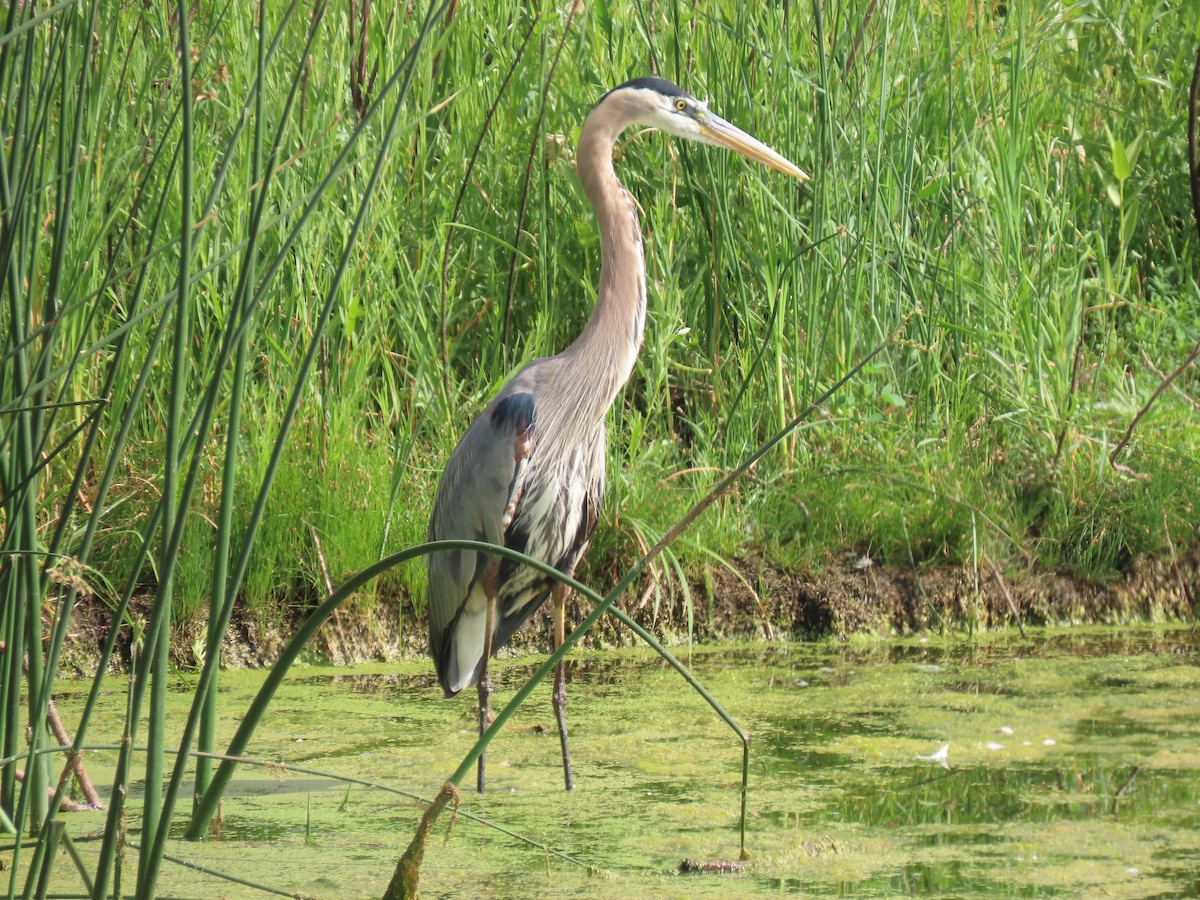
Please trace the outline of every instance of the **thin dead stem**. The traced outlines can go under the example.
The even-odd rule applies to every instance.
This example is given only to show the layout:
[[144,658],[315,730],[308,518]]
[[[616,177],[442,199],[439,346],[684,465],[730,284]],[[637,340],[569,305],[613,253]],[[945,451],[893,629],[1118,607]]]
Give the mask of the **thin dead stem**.
[[989,558],[985,557],[994,579],[999,587],[1005,599],[1007,605],[1017,625],[1020,634],[1022,638],[1026,637],[1023,626],[1022,619],[1009,589],[999,570],[993,561]]

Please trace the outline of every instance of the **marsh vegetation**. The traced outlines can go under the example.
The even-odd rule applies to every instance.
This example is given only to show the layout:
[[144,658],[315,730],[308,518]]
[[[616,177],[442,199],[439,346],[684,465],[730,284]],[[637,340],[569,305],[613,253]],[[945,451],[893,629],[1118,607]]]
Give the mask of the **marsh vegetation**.
[[[601,91],[652,70],[683,85],[814,174],[810,187],[781,186],[740,161],[638,134],[619,147],[621,176],[643,208],[650,289],[648,335],[631,384],[610,418],[610,486],[597,536],[579,578],[604,592],[713,485],[881,343],[888,344],[642,573],[624,605],[650,628],[686,636],[719,585],[734,584],[760,637],[786,638],[766,573],[812,573],[837,565],[902,566],[917,581],[934,567],[957,567],[969,588],[1052,574],[1091,584],[1127,576],[1144,558],[1160,561],[1172,599],[1152,607],[1159,616],[1191,616],[1200,485],[1200,380],[1187,361],[1198,343],[1197,241],[1188,190],[1187,97],[1200,21],[1192,4],[834,2],[805,5],[643,3],[373,5],[133,3],[10,3],[0,39],[0,447],[0,565],[1,825],[14,829],[8,894],[35,893],[64,829],[61,739],[44,727],[54,697],[62,697],[70,743],[126,745],[95,770],[107,810],[89,874],[96,892],[155,894],[164,853],[176,853],[191,805],[213,807],[212,765],[186,752],[227,747],[229,718],[243,715],[217,665],[231,621],[246,635],[287,634],[340,583],[422,538],[436,478],[465,421],[522,361],[562,348],[591,310],[600,247],[571,160],[577,125]],[[666,745],[692,758],[704,741],[672,719],[661,741],[593,743],[597,770],[619,759],[655,772],[616,776],[622,788],[657,791],[638,813],[672,819],[689,811],[674,789],[702,794],[696,848],[608,844],[633,805],[585,787],[533,828],[556,846],[573,809],[608,820],[574,848],[591,865],[619,870],[726,854],[724,777],[670,767]],[[409,646],[423,611],[423,567],[412,562],[364,580],[323,634],[350,634],[315,646]],[[428,703],[428,691],[378,701],[393,741],[429,744],[421,771],[448,772],[462,748],[430,740],[467,709]],[[1012,796],[1042,809],[1045,780],[1010,790],[992,765],[943,786],[1002,823]],[[622,675],[620,701],[654,718],[683,697],[645,660]],[[742,879],[778,890],[807,864],[776,835]],[[1081,783],[1110,784],[1134,757],[1051,763]],[[924,623],[957,648],[980,622],[969,601]],[[847,798],[844,814],[857,830],[827,838],[872,858],[875,824]],[[733,654],[709,673],[719,690],[777,663]],[[792,796],[770,827],[812,826],[813,795]],[[803,791],[810,769],[760,769],[776,791]],[[904,768],[938,741],[930,727],[884,765]],[[784,695],[802,734],[812,692]],[[827,878],[831,886],[895,874],[852,868]],[[917,774],[871,767],[857,775],[917,785]],[[1172,708],[1168,689],[1140,696],[1145,710]],[[1146,653],[1120,651],[1104,664],[1117,673]],[[908,843],[879,858],[933,858]],[[1160,866],[1165,891],[1188,891],[1164,863]],[[382,776],[412,787],[398,758]],[[1023,880],[1014,891],[1070,890]],[[1158,722],[1147,733],[1166,741],[1175,725]],[[63,687],[86,664],[95,680]]]

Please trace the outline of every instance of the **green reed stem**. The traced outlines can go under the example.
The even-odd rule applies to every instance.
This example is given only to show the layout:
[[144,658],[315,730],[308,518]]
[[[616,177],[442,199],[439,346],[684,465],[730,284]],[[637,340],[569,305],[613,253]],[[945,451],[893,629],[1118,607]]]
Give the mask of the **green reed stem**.
[[[155,845],[160,826],[164,835],[169,829],[169,815],[164,817],[163,794],[166,703],[170,673],[170,625],[172,617],[174,574],[177,555],[171,552],[171,538],[178,520],[187,517],[187,505],[175,509],[180,497],[179,452],[183,443],[182,424],[186,377],[190,367],[189,338],[191,323],[190,287],[191,283],[193,139],[193,98],[189,8],[185,0],[178,0],[177,7],[182,123],[181,132],[180,223],[178,291],[175,301],[175,330],[164,467],[160,554],[158,566],[158,587],[150,623],[151,640],[156,643],[151,660],[151,689],[141,838],[144,845]],[[138,896],[149,897],[154,894],[157,869],[151,857],[139,850]]]
[[[53,318],[66,263],[85,101],[90,82],[90,64],[86,48],[98,15],[98,3],[93,3],[87,20],[73,19],[63,31],[74,33],[74,42],[65,34],[60,35],[62,77],[56,82],[60,92],[59,106],[65,117],[73,87],[76,105],[70,128],[60,127],[55,164],[56,180],[53,247],[49,262],[48,288],[42,312],[43,320]],[[40,559],[35,506],[26,524],[27,532],[21,544],[30,551],[19,567],[24,571],[25,593],[23,602],[30,604],[31,643],[28,655],[30,749],[36,749],[46,738],[45,726],[58,660],[66,634],[66,620],[73,593],[62,589],[43,658],[41,601],[49,587],[48,564],[43,567]],[[48,791],[49,772],[40,760],[31,759],[23,791],[33,791],[34,828],[40,835],[29,869],[24,894],[28,898],[35,890],[34,874],[38,875],[37,890],[43,893],[58,846],[61,827],[51,819],[59,801],[50,802]],[[55,458],[82,428],[91,426],[93,433],[104,409],[100,404],[48,454],[45,448],[53,418],[46,418],[47,409],[31,410],[36,426],[29,432],[35,442],[29,460]],[[54,327],[43,336],[37,378],[49,367],[60,330]],[[27,482],[19,493],[36,504],[39,493],[37,478],[43,467],[41,463],[27,472]],[[22,392],[40,407],[53,407],[46,402],[47,389],[41,389],[36,396]],[[48,98],[55,85],[53,81],[41,87]],[[76,63],[74,77],[67,77],[69,61]],[[70,60],[68,50],[76,48],[75,60]]]
[[[220,656],[223,636],[217,625],[228,619],[224,607],[233,603],[236,595],[227,592],[226,587],[234,523],[233,519],[242,411],[250,337],[251,331],[243,330],[238,341],[230,390],[218,524],[214,552],[205,658],[214,660],[212,681],[203,696],[200,712],[197,747],[200,752],[211,752],[215,745],[219,683]],[[265,0],[260,0],[258,7],[257,73],[254,88],[255,113],[250,171],[250,185],[258,182],[263,170],[264,96],[267,36]],[[248,240],[244,261],[244,272],[230,314],[244,318],[248,315],[249,286],[254,284],[257,253],[257,222],[261,216],[266,194],[265,189],[248,205]],[[212,762],[207,756],[197,756],[195,772],[194,804],[204,792],[211,778]]]
[[[54,145],[47,131],[48,116],[57,95],[64,110],[70,87],[55,75],[69,65],[68,28],[50,35],[47,47],[38,47],[38,33],[31,27],[19,47],[5,44],[0,52],[0,78],[4,99],[0,128],[0,279],[4,289],[8,326],[5,330],[6,368],[0,372],[0,389],[15,412],[1,439],[5,452],[0,462],[4,564],[0,571],[0,597],[3,601],[4,668],[0,682],[4,703],[2,748],[12,753],[27,742],[25,776],[18,793],[13,772],[6,769],[0,781],[0,806],[16,834],[7,896],[16,892],[21,839],[27,830],[42,836],[35,853],[25,893],[31,895],[36,885],[34,872],[45,871],[44,841],[48,806],[48,773],[44,759],[35,752],[45,741],[44,709],[50,698],[46,690],[40,591],[42,555],[38,534],[38,510],[43,483],[40,447],[45,443],[46,390],[31,389],[53,352],[55,330],[46,331],[39,346],[29,339],[34,320],[53,316],[54,302],[29,277],[44,274],[39,259],[44,228],[42,197],[52,196],[55,215],[69,209],[74,183],[70,178],[52,178],[75,153],[62,128]],[[46,278],[57,286],[64,258],[58,242],[66,237],[67,225],[56,220]],[[13,31],[17,16],[32,10],[12,7],[7,16],[7,28]],[[26,704],[22,707],[22,685],[27,686]],[[22,708],[28,717],[22,728]]]
[[[236,342],[245,331],[249,317],[249,311],[241,322],[236,316],[231,316],[225,337],[207,389],[186,430],[186,435],[195,436],[207,434],[216,406],[221,373]],[[125,797],[119,786],[127,779],[130,763],[127,749],[123,748],[118,768],[118,779],[111,802],[106,832],[98,872],[105,874],[113,867],[117,836],[121,830],[122,812]],[[201,460],[200,454],[193,453],[191,466],[182,490],[180,508],[187,509],[198,477]],[[149,538],[143,542],[139,557],[132,569],[132,574],[119,608],[123,614],[136,587],[136,575],[145,559],[149,544]],[[144,671],[133,682],[130,704],[131,720],[139,710],[148,672]],[[172,559],[177,556],[185,522],[182,518],[170,534],[165,555]],[[310,195],[309,205],[295,226],[281,254],[286,254],[289,245],[304,224],[319,198],[319,194]],[[148,536],[153,534],[163,514],[163,504],[155,507],[146,531]],[[151,630],[144,648],[146,656],[153,657],[158,645],[158,633]],[[172,805],[179,781],[178,777],[172,776],[173,787],[164,800],[164,806],[169,800]],[[306,49],[305,60],[321,16],[315,16]],[[270,280],[269,275],[249,306],[252,311]],[[265,181],[257,209],[259,218],[265,204],[266,186]],[[280,144],[287,117],[280,123],[275,146],[276,151]],[[186,448],[181,445],[176,457],[181,461]],[[96,878],[97,885],[107,885],[107,877]],[[189,719],[189,729],[195,724],[195,709]],[[132,741],[132,725],[126,733],[127,743]],[[106,647],[106,654],[111,651],[112,639],[111,635]],[[330,182],[328,177],[322,184],[323,188]],[[304,67],[302,58],[297,69]],[[246,272],[244,267],[241,277],[245,278]],[[236,293],[243,291],[240,286]],[[197,699],[204,695],[201,691]]]
[[740,855],[745,859],[748,855],[746,848],[746,822],[749,767],[749,753],[751,737],[720,704],[713,695],[698,682],[689,669],[677,660],[651,633],[614,605],[607,610],[670,664],[691,687],[705,699],[722,720],[726,722],[739,738],[743,746],[741,800],[739,832],[740,838]]
[[[403,60],[362,119],[363,124],[396,85],[400,84],[375,163],[368,178],[357,213],[346,240],[341,260],[328,290],[305,356],[298,368],[292,393],[275,441],[243,542],[229,590],[235,593],[245,574],[255,530],[262,518],[273,479],[281,461],[287,435],[298,409],[321,343],[321,337],[332,313],[357,236],[365,219],[395,133],[401,110],[408,95],[416,62],[434,23],[448,5],[449,0],[445,0],[439,5],[430,2],[421,31]],[[198,839],[205,829],[227,781],[221,782],[223,765],[217,772],[207,793],[194,805],[192,819],[185,834],[190,839]],[[198,707],[194,704],[184,731],[180,756],[170,789],[171,800],[181,784],[183,767]],[[216,666],[216,659],[205,659],[197,692],[197,701],[207,690]],[[223,611],[225,617],[218,627],[222,633],[227,626],[233,605],[229,601]]]

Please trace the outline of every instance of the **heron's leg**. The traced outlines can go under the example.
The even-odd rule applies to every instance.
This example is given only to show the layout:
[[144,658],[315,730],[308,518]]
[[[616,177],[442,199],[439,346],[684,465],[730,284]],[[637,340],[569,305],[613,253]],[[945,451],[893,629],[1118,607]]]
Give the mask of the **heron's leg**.
[[[479,712],[479,729],[481,738],[490,724],[490,700],[492,689],[490,677],[490,664],[497,600],[494,592],[489,592],[487,609],[483,659],[483,669],[478,684]],[[478,759],[477,778],[477,791],[482,794],[485,790],[485,754],[481,754]]]
[[[566,719],[566,662],[564,658],[557,665],[552,700],[559,730],[565,787],[567,791],[573,790],[574,785],[569,753]],[[552,597],[554,620],[554,640],[556,650],[565,639],[565,604],[569,590],[559,583],[553,590]]]

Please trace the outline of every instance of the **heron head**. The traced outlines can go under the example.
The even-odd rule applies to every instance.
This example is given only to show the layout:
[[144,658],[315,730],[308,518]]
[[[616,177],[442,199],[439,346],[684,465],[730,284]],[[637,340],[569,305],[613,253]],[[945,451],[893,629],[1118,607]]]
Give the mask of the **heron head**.
[[596,105],[596,111],[609,110],[627,125],[638,123],[650,126],[678,137],[729,149],[785,174],[807,180],[807,174],[774,150],[709,110],[707,102],[696,98],[671,82],[656,76],[632,79],[605,94]]

